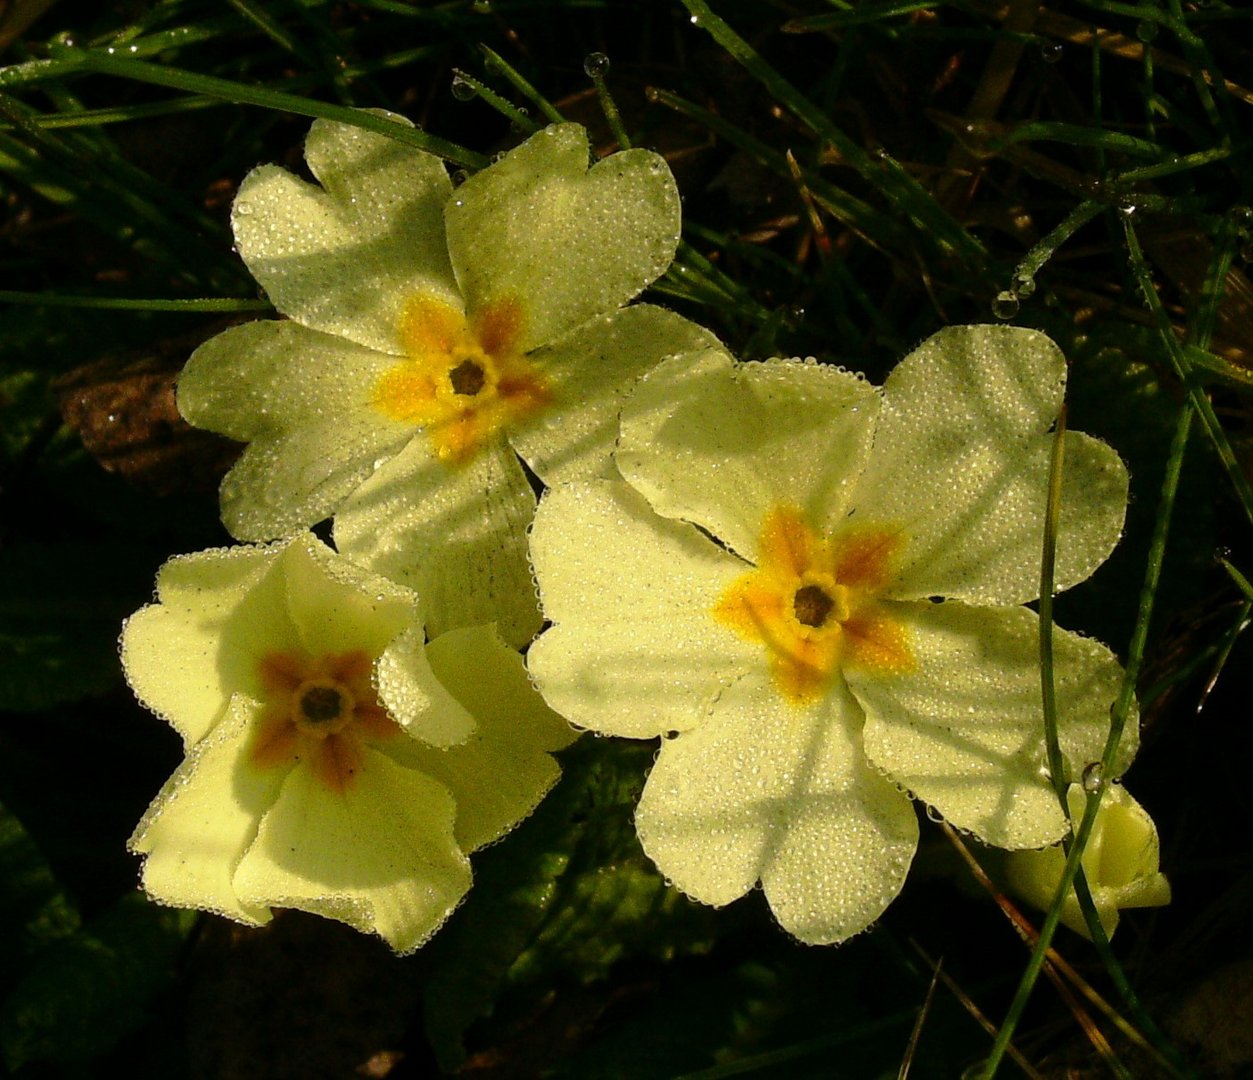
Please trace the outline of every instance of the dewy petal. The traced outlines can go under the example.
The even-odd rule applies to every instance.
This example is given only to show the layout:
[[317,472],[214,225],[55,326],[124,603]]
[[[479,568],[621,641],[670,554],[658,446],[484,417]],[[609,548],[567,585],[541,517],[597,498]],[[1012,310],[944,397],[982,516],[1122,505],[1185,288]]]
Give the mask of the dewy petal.
[[547,126],[489,168],[467,179],[447,205],[448,249],[470,313],[509,299],[521,304],[523,320],[518,346],[524,353],[554,341],[582,323],[620,307],[659,277],[672,262],[679,236],[680,206],[676,184],[665,161],[652,151],[636,149],[614,153],[588,169],[589,149],[585,129],[573,123]]
[[362,650],[370,656],[379,655],[398,635],[421,620],[415,595],[410,591],[343,559],[309,532],[292,539],[282,554],[288,610],[300,636],[302,647],[311,656]]
[[121,640],[122,662],[128,681],[141,701],[175,728],[189,747],[205,736],[215,724],[233,693],[240,692],[259,699],[263,693],[258,674],[258,660],[269,651],[293,648],[299,644],[299,635],[287,611],[282,573],[278,570],[279,547],[215,549],[170,559],[157,574],[157,604],[146,606],[126,621]]
[[[873,453],[854,500],[855,514],[864,523],[893,523],[909,538],[888,596],[909,599],[938,595],[980,603],[1013,604],[1036,598],[1052,436],[1047,433],[1060,411],[1065,377],[1065,360],[1053,341],[1037,331],[1005,326],[972,326],[943,329],[904,359],[887,379]],[[1116,454],[1105,444],[1081,434],[1067,434],[1055,585],[1061,590],[1084,579],[1106,558],[1120,535],[1127,496],[1127,472]]]
[[234,872],[233,885],[242,902],[309,911],[345,922],[361,931],[378,933],[399,953],[411,952],[430,937],[470,888],[470,866],[453,839],[454,803],[447,790],[435,780],[395,763],[377,749],[362,748],[362,767],[342,793],[329,793],[307,768],[291,770],[274,804],[262,820],[256,839]]
[[473,851],[499,838],[532,811],[561,773],[550,752],[567,746],[577,735],[564,720],[547,707],[528,679],[519,654],[507,646],[490,627],[472,627],[450,631],[433,640],[426,650],[431,672],[444,688],[475,718],[478,727],[468,740],[448,750],[435,750],[414,740],[393,740],[379,748],[386,754],[437,779],[451,791],[457,808],[456,841],[463,851]]
[[293,533],[324,518],[384,460],[398,452],[413,435],[415,426],[384,417],[371,403],[376,382],[394,359],[289,322],[259,321],[228,329],[195,350],[178,382],[178,408],[192,424],[252,443],[224,480],[221,493],[223,520],[238,539],[268,539]]
[[696,523],[755,563],[763,519],[782,501],[795,507],[822,534],[843,520],[852,486],[869,452],[879,400],[875,388],[843,370],[801,361],[772,360],[765,363],[736,363],[721,350],[710,349],[700,353],[672,358],[646,375],[623,408],[621,437],[616,458],[619,469],[660,515]]
[[714,346],[718,343],[709,331],[670,311],[647,304],[637,304],[586,324],[555,343],[527,357],[541,373],[552,394],[554,404],[511,432],[508,438],[523,459],[549,487],[579,478],[618,478],[611,454],[618,435],[618,416],[624,400],[640,376],[666,356]]
[[536,500],[515,456],[501,438],[494,439],[467,463],[455,465],[440,461],[420,436],[362,485],[336,515],[334,535],[337,548],[349,558],[416,591],[422,600],[430,636],[436,636],[451,628],[496,621],[503,637],[513,645],[524,645],[539,629],[540,619],[526,554],[526,532]]
[[900,891],[918,839],[917,820],[908,798],[866,765],[861,748],[861,710],[841,684],[814,707],[796,708],[785,702],[765,678],[755,675],[740,680],[720,698],[705,724],[664,741],[635,815],[641,843],[663,874],[687,894],[708,904],[723,905],[743,894],[760,879],[773,911],[787,930],[808,944],[842,941],[870,925]]
[[453,695],[431,668],[425,636],[420,628],[413,628],[394,640],[379,658],[377,673],[379,696],[391,716],[414,737],[432,746],[444,748],[464,743],[476,730],[476,718]]
[[716,622],[711,611],[724,591],[748,567],[690,526],[657,517],[638,493],[623,483],[592,480],[551,489],[540,504],[531,535],[531,552],[545,614],[555,624],[530,647],[528,668],[548,703],[577,725],[612,734],[645,738],[698,724],[724,686],[760,663],[760,646],[743,640]]
[[[302,324],[383,352],[398,353],[397,325],[404,303],[418,291],[460,305],[444,238],[443,211],[453,187],[440,159],[376,133],[336,122],[316,120],[306,143],[306,160],[323,187],[309,184],[274,165],[260,166],[244,179],[232,209],[232,223],[240,255],[279,311]],[[407,124],[403,118],[385,113],[389,118]]]
[[158,794],[128,842],[130,851],[146,855],[142,873],[143,888],[158,903],[209,910],[247,924],[260,925],[270,919],[269,904],[238,898],[231,881],[234,869],[255,837],[260,814],[274,801],[286,773],[283,769],[255,770],[244,759],[251,726],[261,711],[260,704],[238,695],[215,730],[191,749],[186,759]]
[[[913,671],[885,675],[852,667],[845,671],[851,690],[866,712],[865,747],[871,761],[956,826],[994,845],[1012,849],[1044,846],[1060,839],[1067,827],[1046,772],[1038,649],[1038,616],[1027,608],[977,608],[956,602],[883,604],[907,634],[917,662]],[[1059,740],[1070,779],[1101,756],[1123,671],[1112,653],[1098,642],[1055,627],[1053,637]],[[1138,738],[1134,716],[1123,736],[1113,775],[1120,775],[1134,755]]]

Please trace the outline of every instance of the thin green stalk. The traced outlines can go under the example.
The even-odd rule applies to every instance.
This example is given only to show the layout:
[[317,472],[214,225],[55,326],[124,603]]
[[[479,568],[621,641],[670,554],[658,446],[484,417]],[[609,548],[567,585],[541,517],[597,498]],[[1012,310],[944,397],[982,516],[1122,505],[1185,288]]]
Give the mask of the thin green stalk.
[[[1111,715],[1110,729],[1101,759],[1101,777],[1113,776],[1118,746],[1129,715],[1142,664],[1177,490],[1194,409],[1185,405],[1177,424],[1168,461],[1140,594],[1136,625],[1129,648],[1124,675]],[[1063,902],[1081,872],[1080,860],[1094,826],[1096,814],[1106,785],[1101,783],[1088,792],[1084,813],[1069,849],[1059,885],[1013,999],[981,1074],[983,1080],[992,1080],[1017,1027],[1041,971],[1060,919]],[[1175,1076],[1188,1076],[1187,1069],[1177,1062],[1177,1053],[1142,1007],[1110,949],[1099,920],[1095,919],[1094,942],[1111,978],[1141,1030],[1169,1061]]]
[[535,104],[551,123],[562,123],[566,118],[523,76],[497,53],[484,44],[480,44],[479,49],[485,58],[488,68],[497,72],[503,76],[521,93]]
[[1042,705],[1047,757],[1051,781],[1066,821],[1071,822],[1067,797],[1068,779],[1065,773],[1065,764],[1059,743],[1054,673],[1053,628],[1053,608],[1057,531],[1061,505],[1061,493],[1065,454],[1066,408],[1064,403],[1058,415],[1052,445],[1043,533],[1039,598],[1039,645]]
[[632,144],[623,124],[615,102],[606,85],[605,73],[608,69],[609,59],[600,53],[590,54],[585,63],[585,70],[592,81],[603,113],[609,127],[621,149],[629,149]]
[[1077,205],[1062,221],[1032,247],[1016,267],[1013,277],[1015,283],[1032,282],[1036,274],[1060,246],[1084,225],[1100,214],[1106,208],[1103,204],[1093,200],[1084,200]]
[[1202,387],[1193,376],[1183,350],[1158,297],[1129,214],[1123,216],[1123,226],[1129,252],[1131,268],[1147,308],[1153,317],[1174,371],[1186,390],[1188,397],[1212,445],[1228,475],[1246,517],[1253,523],[1253,492],[1235,456],[1230,443]]
[[1238,151],[1247,150],[1250,144],[1242,141],[1237,147],[1221,146],[1176,157],[1158,164],[1128,170],[1114,175],[1109,178],[1110,185],[1119,185],[1171,175],[1206,165],[1232,157]]
[[248,298],[153,299],[82,296],[43,292],[28,292],[0,290],[0,302],[28,306],[198,313],[213,312],[225,313],[274,310],[268,301]]
[[1223,557],[1219,560],[1234,582],[1244,595],[1247,600],[1253,601],[1253,585],[1244,574],[1233,565],[1227,558]]
[[524,111],[496,92],[480,80],[460,69],[453,68],[453,88],[454,96],[458,96],[458,83],[473,91],[472,95],[480,98],[521,130],[529,134],[538,130],[539,124]]
[[486,167],[489,161],[485,156],[415,128],[394,122],[370,112],[319,101],[261,87],[256,87],[182,69],[136,60],[109,52],[62,47],[55,47],[56,58],[71,60],[77,72],[95,72],[221,99],[226,101],[341,122],[381,134],[458,164],[475,169]]

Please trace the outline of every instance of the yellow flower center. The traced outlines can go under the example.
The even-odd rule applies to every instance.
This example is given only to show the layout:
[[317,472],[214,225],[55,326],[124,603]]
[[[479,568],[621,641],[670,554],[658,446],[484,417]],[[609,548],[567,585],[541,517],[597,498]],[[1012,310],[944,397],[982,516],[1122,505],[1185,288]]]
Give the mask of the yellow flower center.
[[902,542],[898,531],[871,528],[849,529],[829,540],[815,533],[796,509],[781,504],[768,514],[762,528],[759,566],[733,582],[720,597],[712,612],[716,620],[748,640],[762,643],[767,649],[772,677],[779,692],[792,704],[810,704],[825,695],[835,674],[848,664],[886,673],[912,670],[914,662],[905,631],[877,599],[889,578],[891,563]]
[[419,294],[405,306],[398,332],[407,356],[382,375],[375,389],[374,406],[388,417],[425,427],[438,457],[453,464],[469,461],[497,432],[544,409],[553,399],[544,377],[517,351],[523,324],[523,310],[515,300],[502,300],[489,305],[468,319],[464,314],[439,299]]
[[265,704],[248,748],[248,759],[255,768],[265,769],[305,762],[324,786],[335,792],[344,792],[362,767],[362,744],[394,737],[400,729],[383,708],[371,683],[372,659],[365,651],[356,651],[312,657],[295,651],[276,651],[264,654],[257,668],[265,694]]

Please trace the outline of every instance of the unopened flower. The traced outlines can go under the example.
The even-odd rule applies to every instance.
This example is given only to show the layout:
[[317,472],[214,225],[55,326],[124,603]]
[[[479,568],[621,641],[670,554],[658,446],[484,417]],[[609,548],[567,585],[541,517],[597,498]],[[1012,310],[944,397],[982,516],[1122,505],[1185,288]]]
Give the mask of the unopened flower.
[[122,658],[128,680],[143,703],[168,720],[184,739],[187,758],[152,804],[130,840],[131,850],[144,854],[143,885],[153,898],[166,904],[206,909],[254,926],[266,922],[275,906],[311,911],[378,934],[400,953],[414,950],[436,930],[470,887],[467,853],[499,837],[530,812],[559,774],[549,751],[567,745],[572,733],[529,686],[519,657],[486,626],[450,631],[426,645],[417,599],[409,590],[351,565],[306,532],[283,544],[214,550],[172,559],[157,576],[158,600],[128,619],[122,638]]
[[[1044,769],[1036,614],[1022,605],[1036,596],[1053,422],[1061,406],[1066,364],[1043,334],[1014,328],[978,326],[943,330],[902,361],[881,390],[840,369],[797,361],[739,364],[716,349],[671,359],[646,377],[624,407],[616,461],[627,482],[581,482],[553,489],[540,505],[530,544],[545,613],[555,624],[530,649],[528,667],[548,702],[579,726],[617,735],[664,738],[635,817],[643,848],[680,890],[709,904],[727,904],[759,882],[783,926],[806,942],[837,942],[868,926],[901,889],[919,835],[911,793],[966,831],[1005,848],[1038,847],[1058,840],[1066,826]],[[1126,470],[1108,445],[1068,432],[1056,584],[1062,589],[1087,577],[1118,540],[1127,497]],[[1122,670],[1105,646],[1059,629],[1054,640],[1061,749],[1069,769],[1098,757]],[[1134,729],[1124,741],[1120,770],[1135,751]]]
[[[1111,936],[1118,924],[1121,909],[1163,906],[1171,901],[1169,880],[1160,871],[1160,847],[1156,827],[1150,816],[1122,785],[1111,785],[1103,796],[1081,863],[1105,935]],[[1010,891],[1041,910],[1048,910],[1054,900],[1067,857],[1060,845],[1041,850],[1011,852],[1005,856],[1005,878]],[[1091,937],[1073,886],[1062,905],[1061,922],[1087,939]],[[1083,816],[1086,798],[1080,784],[1072,784],[1066,792],[1071,813],[1076,824]]]
[[612,154],[589,169],[587,133],[573,123],[548,127],[455,189],[440,159],[375,133],[319,119],[306,140],[306,161],[321,186],[305,182],[276,165],[260,166],[244,179],[232,210],[237,250],[285,320],[253,322],[229,329],[196,350],[178,384],[178,406],[191,422],[250,444],[221,487],[223,519],[234,536],[246,540],[281,538],[335,513],[335,541],[341,552],[415,589],[422,595],[431,632],[494,621],[511,644],[527,642],[540,625],[524,547],[535,498],[518,456],[545,482],[612,474],[611,452],[622,395],[638,376],[665,355],[710,344],[712,335],[672,313],[650,305],[623,306],[669,267],[679,235],[679,198],[665,160],[644,149]]

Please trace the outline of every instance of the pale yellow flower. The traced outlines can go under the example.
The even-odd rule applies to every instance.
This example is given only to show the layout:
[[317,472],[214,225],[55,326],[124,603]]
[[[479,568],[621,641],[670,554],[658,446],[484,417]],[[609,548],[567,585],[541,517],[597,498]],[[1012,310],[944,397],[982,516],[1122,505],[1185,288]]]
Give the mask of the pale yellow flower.
[[311,184],[275,165],[262,165],[244,179],[231,212],[237,250],[285,320],[253,322],[229,329],[198,348],[178,383],[178,406],[190,422],[250,444],[221,486],[222,514],[228,530],[241,540],[265,540],[293,534],[333,514],[339,551],[420,592],[431,632],[495,621],[507,642],[522,646],[541,623],[526,560],[525,535],[536,501],[522,462],[547,483],[612,473],[611,453],[622,396],[639,376],[666,355],[712,343],[712,335],[670,311],[648,305],[623,306],[668,269],[679,237],[679,195],[664,159],[642,148],[612,154],[590,167],[587,133],[575,124],[551,125],[455,189],[440,159],[370,131],[319,119],[309,132],[305,159],[320,184]]
[[468,853],[498,838],[529,813],[559,775],[549,752],[568,744],[573,733],[531,689],[519,657],[488,626],[451,631],[426,644],[417,597],[407,589],[354,566],[307,533],[279,545],[212,550],[173,559],[158,573],[158,601],[128,619],[121,641],[125,675],[142,702],[169,721],[184,739],[187,758],[152,804],[130,840],[131,850],[144,854],[143,885],[161,903],[205,909],[253,925],[267,922],[274,907],[302,908],[381,935],[398,952],[412,951],[435,931],[471,886]]
[[[1036,595],[1053,423],[1061,405],[1066,363],[1055,345],[1040,333],[998,325],[943,330],[900,363],[881,390],[840,369],[797,361],[739,364],[717,349],[668,360],[646,377],[624,407],[616,461],[626,481],[577,482],[550,491],[539,508],[530,543],[544,610],[554,625],[532,645],[527,666],[550,704],[577,725],[610,734],[663,740],[635,818],[643,848],[680,889],[707,904],[726,904],[760,882],[781,924],[805,942],[837,942],[869,926],[901,888],[919,836],[910,794],[990,843],[1017,850],[1055,842],[1067,827],[1045,772],[1036,615],[1022,604]],[[1108,445],[1068,432],[1057,582],[1061,589],[1086,578],[1118,539],[1127,497],[1127,472]],[[1055,642],[1061,749],[1072,774],[1099,756],[1122,669],[1105,646],[1059,629]],[[1116,772],[1128,763],[1137,742],[1132,724]]]

